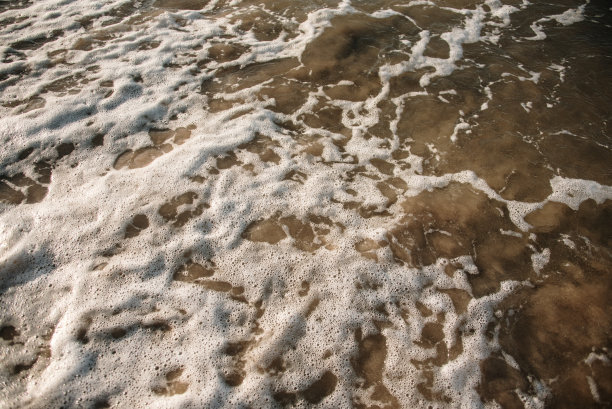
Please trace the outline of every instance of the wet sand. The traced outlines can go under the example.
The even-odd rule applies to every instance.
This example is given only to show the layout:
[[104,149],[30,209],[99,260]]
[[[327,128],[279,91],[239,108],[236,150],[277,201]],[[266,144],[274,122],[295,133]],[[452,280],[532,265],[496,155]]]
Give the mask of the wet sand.
[[0,4],[0,133],[2,137],[0,192],[0,406],[10,408],[110,407],[541,408],[603,408],[612,406],[612,151],[612,10],[605,1],[536,3],[513,1],[233,1],[169,0],[62,4],[47,1]]

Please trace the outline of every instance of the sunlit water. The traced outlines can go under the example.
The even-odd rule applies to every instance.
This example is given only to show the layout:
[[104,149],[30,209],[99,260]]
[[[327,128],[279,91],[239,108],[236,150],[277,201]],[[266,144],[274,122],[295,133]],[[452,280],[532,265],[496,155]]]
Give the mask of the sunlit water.
[[602,408],[612,406],[612,252],[612,9],[607,1],[363,1],[236,0],[76,1],[37,0],[0,2],[0,408],[254,408],[309,407],[332,408]]

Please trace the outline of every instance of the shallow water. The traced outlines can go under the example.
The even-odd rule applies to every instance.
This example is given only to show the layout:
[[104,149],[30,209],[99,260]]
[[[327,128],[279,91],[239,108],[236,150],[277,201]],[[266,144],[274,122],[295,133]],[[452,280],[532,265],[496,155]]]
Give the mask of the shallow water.
[[325,408],[603,408],[612,405],[611,347],[612,341],[612,157],[611,152],[612,90],[612,9],[605,1],[350,1],[186,0],[62,2],[45,0],[0,3],[0,305],[0,406],[10,408],[320,407]]

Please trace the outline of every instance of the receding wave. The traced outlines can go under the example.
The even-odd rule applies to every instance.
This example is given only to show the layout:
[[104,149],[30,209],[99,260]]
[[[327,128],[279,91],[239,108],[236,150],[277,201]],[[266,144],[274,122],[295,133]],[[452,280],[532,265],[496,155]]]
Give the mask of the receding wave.
[[464,1],[324,0],[197,0],[89,1],[0,1],[0,406],[8,408],[262,408],[303,407],[376,409],[409,408],[602,408],[611,406],[612,294],[612,90],[612,8],[602,0],[536,2],[508,0]]

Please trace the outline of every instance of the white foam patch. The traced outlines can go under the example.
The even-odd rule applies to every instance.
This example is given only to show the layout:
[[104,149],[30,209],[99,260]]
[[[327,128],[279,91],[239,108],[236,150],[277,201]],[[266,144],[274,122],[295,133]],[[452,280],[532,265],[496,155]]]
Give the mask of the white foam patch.
[[531,259],[534,271],[539,275],[543,268],[547,265],[550,260],[550,249],[546,248],[539,252],[535,252],[531,255]]
[[550,18],[555,20],[562,25],[567,26],[584,20],[584,10],[587,4],[584,4],[575,9],[569,9],[561,14],[550,16]]
[[598,403],[601,401],[597,386],[597,385],[591,376],[586,376],[591,394],[594,400]]
[[452,142],[456,142],[458,137],[458,133],[461,131],[465,131],[469,129],[470,127],[469,123],[465,122],[464,122],[463,118],[460,118],[460,122],[459,123],[455,125],[452,135],[451,134],[450,139]]
[[554,21],[564,26],[568,26],[580,22],[584,20],[584,10],[589,1],[587,0],[586,3],[574,9],[569,9],[560,14],[547,16],[536,21],[530,26],[535,35],[531,37],[526,38],[527,40],[540,41],[546,39],[547,37],[542,27],[542,23]]

